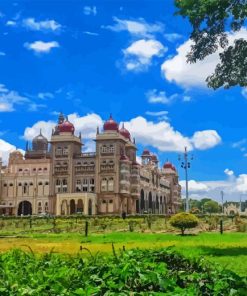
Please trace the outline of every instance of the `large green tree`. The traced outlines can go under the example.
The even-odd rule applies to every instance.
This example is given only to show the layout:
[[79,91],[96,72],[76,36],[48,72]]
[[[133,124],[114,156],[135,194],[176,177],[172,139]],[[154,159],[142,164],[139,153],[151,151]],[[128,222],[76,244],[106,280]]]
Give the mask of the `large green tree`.
[[233,42],[229,42],[229,33],[239,31],[246,25],[247,13],[247,0],[175,0],[175,3],[178,9],[178,14],[189,19],[193,29],[190,37],[194,43],[187,57],[189,63],[194,63],[214,53],[220,49],[220,61],[213,74],[206,79],[209,87],[216,89],[220,87],[229,88],[233,86],[247,87],[247,37],[239,38]]

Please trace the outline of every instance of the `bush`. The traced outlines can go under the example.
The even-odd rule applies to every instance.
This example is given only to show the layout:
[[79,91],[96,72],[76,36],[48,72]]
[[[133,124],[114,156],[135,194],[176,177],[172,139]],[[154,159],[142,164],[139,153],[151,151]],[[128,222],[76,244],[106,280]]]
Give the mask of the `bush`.
[[171,217],[170,222],[170,223],[173,227],[178,228],[181,230],[181,234],[184,235],[185,229],[197,227],[199,221],[197,217],[194,215],[189,213],[181,212],[183,213],[179,213]]

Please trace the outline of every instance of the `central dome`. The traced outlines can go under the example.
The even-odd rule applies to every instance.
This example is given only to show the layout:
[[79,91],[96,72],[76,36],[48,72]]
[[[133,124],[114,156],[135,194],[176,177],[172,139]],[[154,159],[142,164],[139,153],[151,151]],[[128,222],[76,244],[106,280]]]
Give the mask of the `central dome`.
[[110,118],[105,122],[103,127],[104,131],[118,131],[118,123],[113,120],[112,115],[110,115]]
[[43,136],[42,132],[40,129],[40,134],[33,138],[32,145],[32,149],[35,151],[43,150],[47,150],[48,146],[48,142],[47,138]]
[[68,118],[67,120],[60,124],[59,127],[59,132],[67,132],[74,133],[75,129],[73,124],[72,123],[68,121]]

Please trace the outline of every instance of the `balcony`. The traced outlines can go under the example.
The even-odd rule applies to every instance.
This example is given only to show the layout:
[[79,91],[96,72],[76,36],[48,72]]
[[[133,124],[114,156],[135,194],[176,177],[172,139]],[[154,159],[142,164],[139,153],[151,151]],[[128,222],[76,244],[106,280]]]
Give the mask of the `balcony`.
[[75,173],[91,172],[94,172],[95,170],[95,166],[93,165],[89,166],[76,166],[75,169]]
[[101,165],[100,168],[100,170],[105,172],[106,171],[114,171],[115,165]]

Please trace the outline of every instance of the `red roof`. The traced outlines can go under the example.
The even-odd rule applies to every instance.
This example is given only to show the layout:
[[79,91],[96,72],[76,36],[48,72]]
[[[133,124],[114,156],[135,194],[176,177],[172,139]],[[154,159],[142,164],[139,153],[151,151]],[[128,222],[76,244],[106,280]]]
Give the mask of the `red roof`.
[[112,115],[110,115],[110,118],[105,122],[103,127],[104,131],[118,131],[118,123],[113,120]]
[[75,129],[73,124],[67,120],[62,123],[58,125],[59,131],[60,132],[67,132],[74,133]]
[[150,155],[150,151],[146,149],[145,149],[142,154],[143,155]]
[[124,127],[124,123],[122,127],[119,131],[119,133],[124,137],[127,139],[131,140],[131,136],[129,131]]
[[166,162],[163,167],[165,169],[173,169],[174,167],[172,163],[168,162]]

